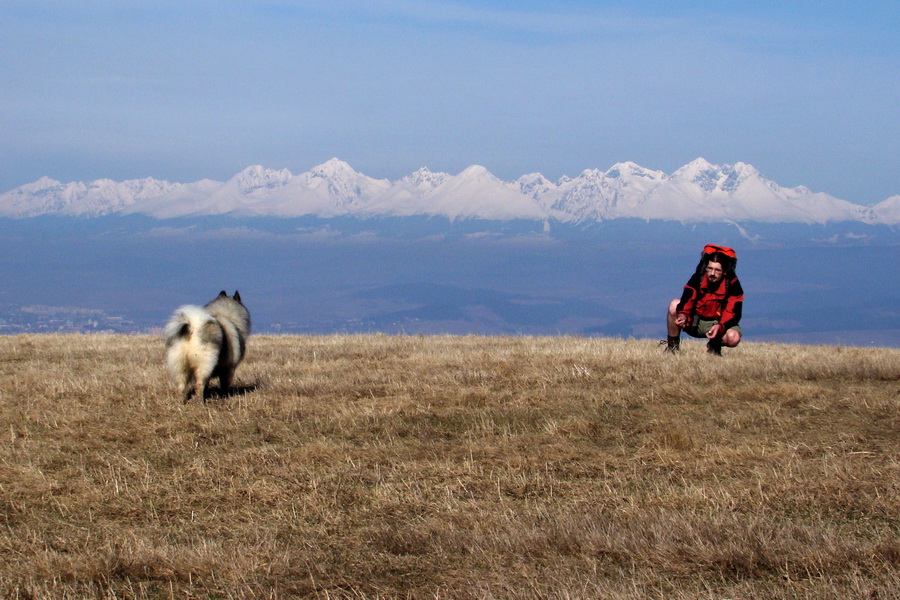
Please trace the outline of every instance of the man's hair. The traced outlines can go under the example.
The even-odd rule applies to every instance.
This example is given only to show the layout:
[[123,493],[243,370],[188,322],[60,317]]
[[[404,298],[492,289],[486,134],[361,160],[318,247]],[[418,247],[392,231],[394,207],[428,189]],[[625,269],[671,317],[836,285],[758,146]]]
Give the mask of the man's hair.
[[715,262],[721,264],[725,276],[734,276],[736,267],[736,258],[727,255],[721,252],[701,253],[701,259],[697,267],[696,272],[702,275],[710,262]]

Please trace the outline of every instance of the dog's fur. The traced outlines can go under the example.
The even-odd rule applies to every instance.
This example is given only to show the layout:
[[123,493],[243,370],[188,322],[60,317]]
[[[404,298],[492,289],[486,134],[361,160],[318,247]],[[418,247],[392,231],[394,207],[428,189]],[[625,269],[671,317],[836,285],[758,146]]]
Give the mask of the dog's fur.
[[163,331],[166,339],[168,370],[186,404],[193,393],[197,393],[205,404],[210,379],[217,376],[222,394],[229,392],[236,368],[244,356],[251,326],[249,312],[242,303],[239,291],[230,297],[222,290],[217,297],[203,307],[195,305],[185,305],[176,309]]

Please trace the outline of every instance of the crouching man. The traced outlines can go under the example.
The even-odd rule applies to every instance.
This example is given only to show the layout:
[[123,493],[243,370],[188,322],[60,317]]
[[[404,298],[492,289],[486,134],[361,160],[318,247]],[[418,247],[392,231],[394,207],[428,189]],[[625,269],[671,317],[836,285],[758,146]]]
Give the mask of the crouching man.
[[704,249],[696,271],[685,286],[682,296],[671,301],[667,316],[667,353],[679,352],[681,330],[693,337],[708,339],[707,352],[721,356],[721,347],[736,347],[741,340],[742,334],[739,324],[742,315],[743,289],[735,273],[736,255],[733,249],[708,244]]

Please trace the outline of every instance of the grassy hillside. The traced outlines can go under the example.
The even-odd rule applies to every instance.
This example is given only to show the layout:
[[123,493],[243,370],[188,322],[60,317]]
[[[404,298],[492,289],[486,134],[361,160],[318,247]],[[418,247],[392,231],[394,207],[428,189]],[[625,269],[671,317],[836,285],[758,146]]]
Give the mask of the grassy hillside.
[[720,359],[706,355],[700,343],[685,341],[682,356],[665,356],[654,342],[580,338],[349,336],[318,337],[262,336],[251,338],[248,360],[238,368],[235,394],[182,405],[165,374],[163,341],[150,336],[0,336],[0,597],[19,598],[710,598],[898,598],[900,574],[900,350],[745,344]]

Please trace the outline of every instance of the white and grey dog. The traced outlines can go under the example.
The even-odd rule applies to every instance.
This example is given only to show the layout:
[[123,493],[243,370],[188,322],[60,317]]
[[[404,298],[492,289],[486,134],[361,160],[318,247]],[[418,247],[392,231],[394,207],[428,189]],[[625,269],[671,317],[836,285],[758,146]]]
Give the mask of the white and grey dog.
[[195,305],[184,305],[175,310],[164,330],[166,340],[168,369],[186,404],[195,391],[205,402],[210,378],[217,377],[223,394],[229,391],[236,368],[244,356],[251,325],[249,312],[242,303],[239,292],[230,297],[222,290],[217,297],[203,307]]

